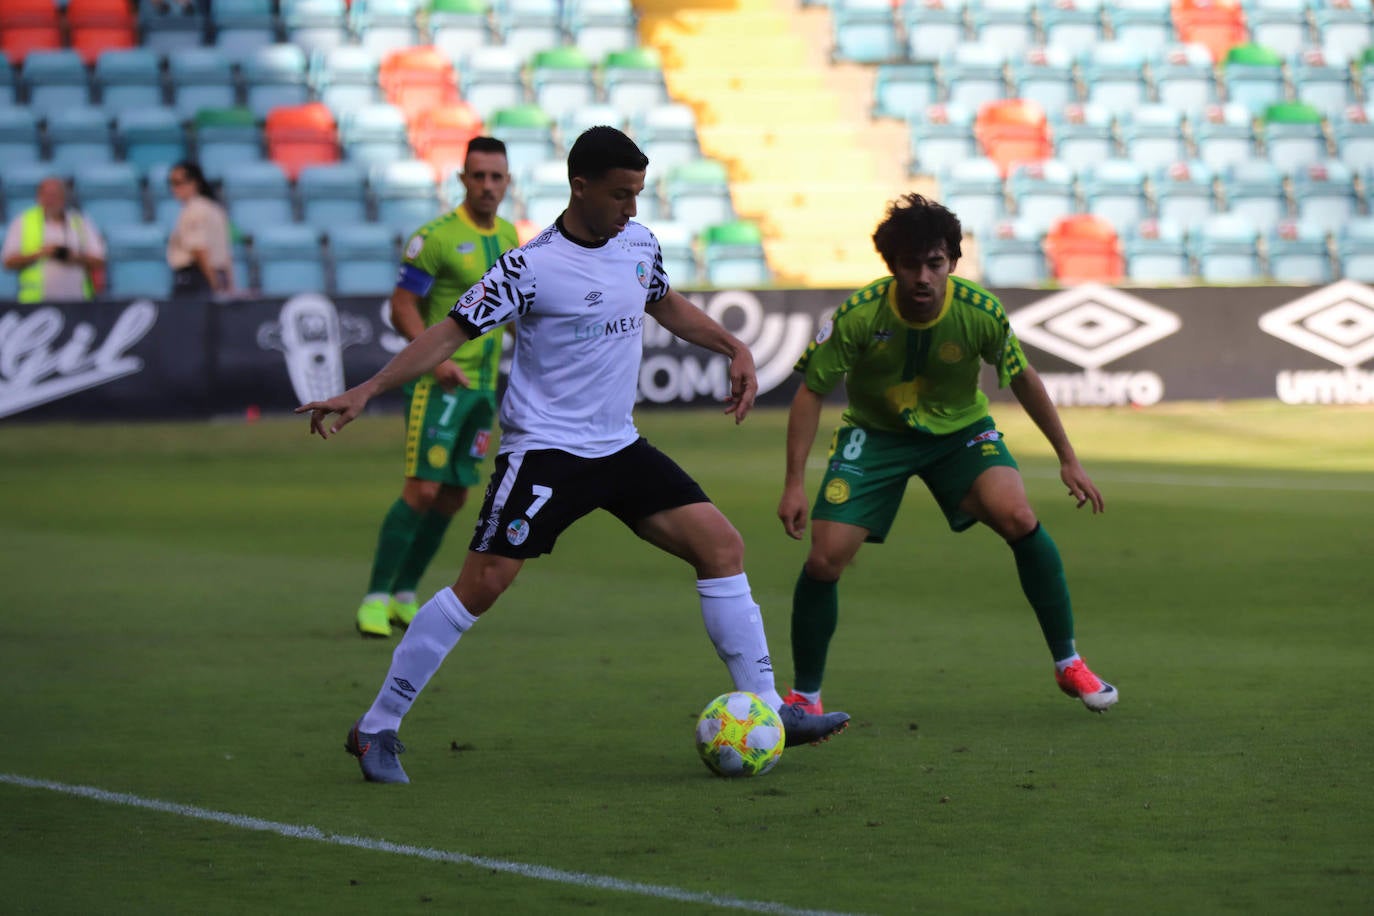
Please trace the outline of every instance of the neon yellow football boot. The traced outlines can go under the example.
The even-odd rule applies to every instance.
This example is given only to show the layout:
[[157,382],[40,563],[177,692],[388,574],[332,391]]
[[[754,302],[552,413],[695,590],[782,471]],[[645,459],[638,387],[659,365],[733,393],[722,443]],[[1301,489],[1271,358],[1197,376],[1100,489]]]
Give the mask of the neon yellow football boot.
[[364,638],[389,638],[392,634],[389,612],[388,601],[380,599],[363,601],[357,612],[356,623],[358,631]]
[[407,628],[410,624],[418,611],[419,605],[418,601],[403,602],[396,600],[393,596],[388,603],[389,622],[403,628]]

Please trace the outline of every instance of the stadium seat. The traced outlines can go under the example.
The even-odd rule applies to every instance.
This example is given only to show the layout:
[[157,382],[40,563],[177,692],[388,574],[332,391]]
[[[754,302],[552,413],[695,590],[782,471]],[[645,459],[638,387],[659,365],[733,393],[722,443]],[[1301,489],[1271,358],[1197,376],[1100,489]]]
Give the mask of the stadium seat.
[[965,106],[938,104],[929,106],[909,119],[910,141],[912,155],[909,168],[912,173],[935,174],[958,162],[977,155],[977,148],[973,133],[973,111]]
[[1349,221],[1337,231],[1335,239],[1340,266],[1340,273],[1344,277],[1366,283],[1374,283],[1374,217],[1362,217]]
[[345,0],[281,0],[281,16],[287,41],[300,47],[309,54],[349,43],[349,34],[347,29]]
[[833,0],[830,6],[832,34],[831,56],[833,60],[865,64],[875,64],[901,59],[903,47],[898,31],[892,3],[888,0]]
[[1051,158],[1052,150],[1045,111],[1036,103],[1019,99],[1005,99],[985,103],[979,108],[974,125],[975,136],[984,155],[998,164],[999,169],[1005,178],[1014,164]]
[[1007,189],[1013,202],[1016,214],[1016,222],[1020,228],[1031,228],[1042,234],[1057,220],[1078,210],[1073,169],[1062,161],[1050,159],[1039,162],[1019,164],[1013,168],[1007,182]]
[[81,211],[105,232],[105,227],[143,222],[145,217],[141,174],[133,164],[125,162],[91,163],[76,163],[72,169],[74,194]]
[[1362,207],[1354,174],[1350,168],[1341,162],[1333,161],[1310,164],[1293,172],[1291,178],[1297,221],[1330,232],[1337,231],[1341,225],[1357,215]]
[[1349,60],[1334,53],[1328,53],[1319,48],[1310,48],[1300,52],[1289,59],[1289,70],[1296,100],[1311,105],[1320,110],[1329,118],[1335,118],[1347,107],[1355,102],[1356,96],[1355,84],[1351,81],[1351,70]]
[[[631,131],[637,143],[649,158],[655,174],[665,174],[675,166],[701,157],[695,112],[689,106],[678,103],[670,103],[653,107],[638,113],[631,120]],[[564,130],[564,147],[569,147],[576,134]]]
[[93,83],[103,108],[110,116],[123,109],[164,105],[164,95],[160,69],[162,65],[158,54],[146,48],[125,49],[104,52],[97,58],[93,70]]
[[375,164],[371,169],[369,182],[376,205],[376,220],[397,235],[408,235],[420,226],[436,217],[442,210],[434,171],[429,164],[420,160],[408,159]]
[[1132,161],[1120,159],[1106,159],[1083,166],[1078,173],[1086,211],[1110,222],[1119,232],[1148,217],[1148,200],[1146,195],[1144,171]]
[[1104,14],[1114,40],[1118,43],[1137,48],[1149,55],[1178,41],[1173,25],[1169,0],[1117,0],[1104,5]]
[[1243,105],[1253,113],[1258,114],[1271,104],[1282,101],[1286,92],[1282,55],[1273,49],[1250,43],[1233,46],[1226,52],[1221,70],[1227,101]]
[[1126,156],[1147,171],[1189,158],[1185,139],[1183,114],[1173,107],[1151,104],[1142,104],[1122,113],[1119,119],[1119,128]]
[[1374,46],[1374,13],[1369,4],[1352,0],[1327,0],[1313,6],[1312,14],[1323,51],[1353,59],[1369,48]]
[[1359,173],[1374,167],[1374,121],[1369,117],[1374,108],[1358,106],[1349,106],[1331,121],[1332,131],[1340,160]]
[[1240,105],[1208,105],[1191,116],[1190,122],[1197,158],[1210,168],[1219,171],[1236,164],[1252,160],[1258,156],[1254,120],[1247,109]]
[[660,58],[657,51],[647,48],[634,48],[609,52],[602,61],[601,72],[602,91],[606,102],[631,117],[650,108],[669,102]]
[[938,72],[949,104],[963,106],[976,110],[984,103],[1005,98],[1007,94],[1005,71],[1008,49],[1002,46],[982,43],[968,43],[955,46],[944,53],[939,61]]
[[969,5],[968,16],[975,42],[1002,49],[1007,56],[1019,54],[1039,43],[1034,21],[1034,0],[983,0]]
[[550,115],[537,105],[525,104],[496,110],[487,121],[487,132],[506,143],[508,160],[512,174],[521,174],[535,164],[555,157],[559,154],[553,138],[553,121]]
[[1184,282],[1192,273],[1185,233],[1176,224],[1145,220],[1127,226],[1122,236],[1122,246],[1127,277],[1133,282],[1154,284]]
[[333,292],[337,295],[382,295],[390,293],[396,284],[398,259],[392,232],[381,224],[358,224],[340,223],[328,229],[328,241],[333,267]]
[[379,79],[380,60],[376,52],[357,46],[347,45],[316,52],[311,59],[308,72],[308,81],[319,101],[328,106],[337,118],[344,112],[360,106],[382,101]]
[[174,110],[164,106],[121,111],[115,116],[114,125],[115,140],[123,151],[123,158],[146,170],[154,164],[176,162],[186,158],[186,143],[180,122]]
[[639,41],[636,25],[636,15],[629,0],[564,0],[564,26],[574,45],[580,48],[593,59],[601,59],[611,52],[627,50],[637,47]]
[[328,231],[335,227],[350,226],[367,221],[366,171],[360,166],[349,162],[340,162],[304,166],[297,175],[297,192],[302,208],[302,221],[321,231]]
[[496,31],[503,45],[527,60],[539,52],[564,46],[559,0],[503,0],[493,8]]
[[1077,214],[1065,217],[1052,226],[1046,234],[1044,246],[1052,277],[1059,282],[1069,284],[1091,282],[1111,283],[1118,282],[1124,277],[1124,265],[1118,233],[1109,222],[1089,214]]
[[139,46],[162,55],[174,50],[197,47],[203,44],[206,36],[207,21],[199,8],[192,9],[171,4],[160,7],[148,2],[138,3],[138,30],[140,37]]
[[215,47],[236,58],[279,42],[278,23],[272,0],[217,0],[209,6]]
[[992,159],[975,157],[954,164],[939,177],[941,199],[959,218],[966,232],[980,237],[1007,216],[1005,201],[1005,189],[1000,166]]
[[412,158],[404,112],[398,107],[385,102],[361,107],[343,114],[339,126],[339,139],[345,158],[365,166]]
[[1289,209],[1284,187],[1284,174],[1268,160],[1254,159],[1234,163],[1225,170],[1221,184],[1227,212],[1245,219],[1265,231],[1288,218]]
[[408,124],[422,113],[437,107],[456,104],[459,100],[457,80],[452,64],[438,49],[428,46],[418,46],[397,49],[387,52],[381,60],[378,71],[378,78],[385,100],[401,109]]
[[52,161],[67,166],[75,166],[81,163],[114,161],[109,120],[104,110],[95,106],[81,105],[67,107],[54,111],[48,116],[46,128]]
[[1189,231],[1217,213],[1215,181],[1213,173],[1201,162],[1180,161],[1157,168],[1151,174],[1151,183],[1154,199],[1156,216],[1161,222],[1174,223]]
[[1021,220],[1010,220],[996,223],[979,243],[983,285],[991,287],[1037,287],[1049,278],[1042,242],[1046,227],[1031,224]]
[[171,295],[172,277],[166,258],[168,229],[160,224],[135,223],[107,224],[100,227],[106,244],[106,295],[111,298],[139,298],[166,299]]
[[965,43],[969,38],[966,14],[966,0],[914,0],[898,6],[906,37],[908,58],[913,61],[932,62],[940,58],[948,49]]
[[328,107],[318,101],[299,106],[279,107],[269,112],[264,125],[264,139],[268,158],[278,164],[293,180],[307,165],[335,163],[340,157],[335,119]]
[[215,47],[172,49],[167,56],[168,82],[172,90],[174,110],[181,120],[191,121],[200,108],[230,108],[238,105],[232,61],[226,53]]
[[1049,127],[1053,157],[1063,161],[1077,169],[1117,157],[1116,144],[1113,132],[1113,121],[1110,112],[1102,106],[1089,104],[1081,105],[1074,104],[1053,112]]
[[1255,43],[1272,49],[1285,57],[1291,57],[1312,43],[1309,33],[1307,18],[1309,0],[1247,0],[1245,13],[1251,40]]
[[502,46],[490,46],[473,50],[463,57],[458,68],[462,98],[474,107],[487,120],[495,110],[514,107],[525,102],[525,89],[522,75],[524,60],[516,50]]
[[252,251],[257,270],[259,290],[265,296],[286,296],[307,292],[324,292],[327,288],[324,259],[322,254],[319,233],[312,227],[305,225],[262,225],[252,234]]
[[559,47],[536,52],[530,60],[530,84],[534,103],[553,119],[570,110],[597,101],[597,91],[591,60],[576,47]]
[[1172,0],[1172,13],[1175,30],[1182,42],[1199,44],[1207,48],[1213,61],[1221,61],[1229,48],[1244,42],[1247,36],[1244,12],[1238,0]]
[[411,124],[410,135],[417,157],[429,163],[438,175],[445,176],[462,169],[468,145],[473,138],[482,134],[484,129],[480,115],[470,106],[462,102],[455,103],[422,112]]
[[690,226],[670,221],[659,221],[652,226],[652,231],[659,242],[664,268],[672,287],[682,289],[691,287],[701,282],[701,277],[694,248],[694,233]]
[[38,123],[32,111],[28,107],[10,106],[0,106],[0,160],[6,164],[6,168],[16,164],[39,161],[41,155],[40,136]]
[[1083,52],[1079,59],[1087,101],[1115,113],[1122,113],[1148,101],[1149,93],[1145,70],[1146,54],[1144,48],[1117,41],[1098,44]]
[[874,116],[879,117],[890,117],[906,120],[938,101],[935,66],[932,62],[884,64],[877,68],[874,81]]
[[428,23],[432,44],[451,61],[456,61],[468,52],[489,44],[495,39],[490,27],[491,7],[489,0],[432,0],[428,16]]
[[1221,214],[1209,218],[1190,235],[1192,256],[1198,267],[1199,276],[1206,282],[1221,283],[1245,283],[1259,280],[1262,275],[1258,245],[1259,232],[1250,222],[1231,214]]
[[349,9],[349,23],[351,31],[362,47],[384,54],[420,44],[420,35],[416,20],[420,0],[352,0]]
[[1280,282],[1317,285],[1331,282],[1334,278],[1331,254],[1328,247],[1327,232],[1324,228],[1294,221],[1283,221],[1264,234],[1268,277]]
[[201,108],[193,120],[197,152],[197,160],[206,176],[212,181],[221,179],[226,168],[234,163],[261,160],[263,156],[262,136],[253,113],[247,108],[213,109]]
[[64,49],[36,51],[28,55],[20,69],[21,82],[25,89],[28,107],[41,119],[45,119],[55,112],[72,107],[83,107],[91,103],[86,65],[77,52]]
[[[556,119],[556,128],[562,148],[567,149],[583,131],[593,126],[607,125],[631,132],[636,138],[638,145],[644,150],[644,139],[635,133],[636,129],[627,116],[616,108],[603,102],[598,102],[572,109]],[[695,115],[688,106],[680,106],[685,110],[693,141],[695,142]],[[657,171],[662,163],[645,150]],[[696,158],[695,150],[691,158]],[[676,106],[659,106],[671,108]]]
[[17,80],[12,66],[6,57],[0,54],[0,107],[14,106],[17,99]]
[[1103,40],[1101,0],[1037,0],[1037,11],[1045,45],[1049,48],[1063,51],[1071,56],[1082,53]]
[[1185,111],[1189,111],[1218,102],[1213,60],[1207,48],[1197,44],[1177,44],[1166,46],[1148,59],[1148,67],[1157,102]]
[[706,282],[715,287],[730,286],[754,287],[771,284],[772,280],[762,242],[762,235],[757,225],[749,220],[733,220],[708,226],[701,233],[702,256]]
[[709,225],[724,223],[733,220],[735,216],[729,185],[728,172],[724,164],[714,159],[702,158],[673,167],[664,178],[664,197],[669,209],[669,216],[673,221],[687,225],[695,232],[699,232]]
[[1014,97],[1036,103],[1046,111],[1059,110],[1065,106],[1079,101],[1076,81],[1074,76],[1073,59],[1068,51],[1060,48],[1043,48],[1035,47],[1012,59],[1009,65],[1013,93]]
[[561,159],[553,159],[534,165],[520,183],[527,218],[542,226],[552,224],[554,220],[567,206],[569,198],[569,187],[566,162]]
[[1322,162],[1328,158],[1327,142],[1323,128],[1323,115],[1318,109],[1301,102],[1289,102],[1268,106],[1260,122],[1259,136],[1264,145],[1268,158],[1281,169],[1288,172]]
[[67,0],[65,16],[70,44],[87,66],[92,65],[103,51],[132,48],[137,45],[137,19],[126,0]]
[[5,4],[0,4],[0,49],[14,67],[21,67],[31,52],[59,50],[63,46],[62,25],[57,3],[53,0],[6,0]]
[[276,107],[303,105],[310,100],[306,70],[307,60],[304,50],[292,44],[276,44],[257,49],[249,53],[240,63],[240,72],[244,91],[245,105],[259,119],[264,119]]
[[294,208],[288,176],[276,163],[269,161],[233,163],[225,168],[222,183],[222,198],[231,222],[241,232],[253,236],[263,227],[295,222]]

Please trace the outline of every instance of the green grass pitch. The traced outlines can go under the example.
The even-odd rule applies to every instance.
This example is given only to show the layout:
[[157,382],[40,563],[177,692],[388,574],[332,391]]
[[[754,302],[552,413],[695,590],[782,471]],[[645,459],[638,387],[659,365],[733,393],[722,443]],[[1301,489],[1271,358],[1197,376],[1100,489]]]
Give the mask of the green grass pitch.
[[[1374,910],[1374,719],[1368,708],[1374,689],[1374,412],[1251,404],[1064,411],[1071,437],[1109,504],[1098,518],[1073,509],[1041,438],[1013,406],[996,409],[1043,522],[1061,546],[1074,595],[1080,650],[1124,697],[1109,714],[1095,717],[1057,691],[1033,615],[1020,596],[1009,551],[986,529],[953,536],[920,485],[911,488],[889,544],[866,548],[844,581],[825,699],[854,716],[850,730],[822,747],[789,749],[773,772],[757,780],[716,780],[695,756],[691,728],[702,705],[730,685],[702,630],[690,569],[638,542],[609,517],[587,518],[523,576],[452,654],[402,729],[410,787],[367,786],[341,747],[346,729],[375,694],[395,643],[361,641],[351,630],[378,523],[400,487],[400,418],[368,415],[329,443],[309,439],[303,419],[270,418],[258,423],[0,425],[0,684],[6,753],[0,767],[0,911],[22,913],[684,913],[823,910],[851,913],[1368,913]],[[785,414],[759,411],[742,426],[706,411],[641,413],[642,430],[695,474],[746,537],[748,572],[768,625],[780,686],[790,683],[789,598],[805,545],[786,539],[776,518]],[[452,581],[471,529],[472,505],[455,525],[422,593]],[[319,830],[300,838],[187,815],[194,808]],[[179,807],[160,810],[75,795],[59,787],[84,786]],[[384,842],[457,855],[444,862]],[[365,838],[361,847],[310,838],[326,835]]]

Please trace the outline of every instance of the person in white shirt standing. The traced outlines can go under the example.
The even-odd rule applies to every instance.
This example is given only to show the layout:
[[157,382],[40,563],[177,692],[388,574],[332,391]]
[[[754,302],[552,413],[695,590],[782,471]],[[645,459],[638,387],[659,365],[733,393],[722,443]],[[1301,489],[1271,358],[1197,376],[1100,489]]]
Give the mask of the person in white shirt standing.
[[742,537],[687,473],[640,436],[633,421],[645,314],[683,339],[729,357],[730,394],[725,412],[740,423],[752,408],[758,386],[753,356],[742,342],[668,286],[657,239],[633,218],[649,160],[628,136],[604,125],[582,132],[568,154],[570,204],[554,224],[520,248],[509,250],[455,305],[447,319],[426,330],[370,379],[334,398],[302,405],[296,412],[311,414],[311,430],[326,439],[360,414],[370,399],[431,369],[467,340],[514,322],[515,349],[509,383],[500,408],[501,446],[472,542],[457,581],[423,604],[393,655],[390,669],[373,704],[348,733],[346,744],[370,782],[409,782],[398,760],[400,720],[459,639],[513,582],[526,560],[551,552],[560,533],[596,508],[611,512],[641,538],[692,566],[706,630],[738,690],[754,692],[781,712],[788,746],[825,740],[848,725],[847,713],[810,714],[798,706],[784,706],[777,690],[762,619],[743,569]]
[[0,255],[4,268],[19,272],[18,300],[23,303],[87,301],[94,297],[93,276],[104,269],[105,263],[105,246],[100,234],[92,222],[77,210],[68,207],[66,185],[59,176],[43,178],[37,187],[36,204],[16,216],[9,225]]

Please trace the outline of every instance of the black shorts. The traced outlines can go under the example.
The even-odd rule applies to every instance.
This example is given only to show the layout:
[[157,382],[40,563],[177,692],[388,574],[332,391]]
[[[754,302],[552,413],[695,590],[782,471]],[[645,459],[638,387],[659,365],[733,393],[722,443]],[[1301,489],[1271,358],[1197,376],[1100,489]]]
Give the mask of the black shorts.
[[498,455],[470,545],[471,551],[519,559],[530,558],[551,552],[559,535],[578,519],[596,509],[606,509],[633,530],[641,520],[660,511],[710,500],[699,486],[676,462],[641,438],[620,451],[601,458],[584,458],[552,449]]

